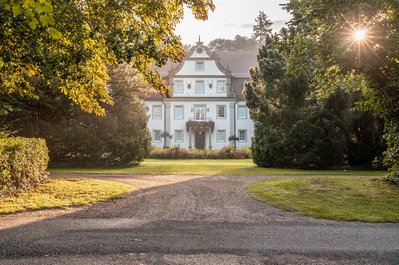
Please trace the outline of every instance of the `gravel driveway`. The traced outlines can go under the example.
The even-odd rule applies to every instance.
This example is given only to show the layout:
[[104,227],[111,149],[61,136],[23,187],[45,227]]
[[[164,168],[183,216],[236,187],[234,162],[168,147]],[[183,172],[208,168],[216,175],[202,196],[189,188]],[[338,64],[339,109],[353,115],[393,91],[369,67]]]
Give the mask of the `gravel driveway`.
[[260,203],[247,194],[246,185],[253,181],[273,177],[201,176],[176,176],[74,175],[78,177],[90,177],[112,179],[133,185],[140,189],[120,199],[92,206],[87,206],[76,209],[33,212],[0,216],[0,264],[177,264],[394,264],[399,265],[399,224],[376,224],[356,222],[343,222],[320,220],[285,211]]

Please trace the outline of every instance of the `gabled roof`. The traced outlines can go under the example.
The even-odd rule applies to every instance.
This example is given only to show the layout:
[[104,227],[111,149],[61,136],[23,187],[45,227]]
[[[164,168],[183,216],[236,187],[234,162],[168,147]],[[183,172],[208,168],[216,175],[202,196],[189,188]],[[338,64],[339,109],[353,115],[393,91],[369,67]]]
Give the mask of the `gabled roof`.
[[[231,72],[232,77],[245,78],[249,78],[249,68],[257,66],[257,57],[258,51],[254,50],[242,51],[227,51],[217,52],[210,54],[209,50],[206,48],[207,53],[216,60],[219,60],[220,65]],[[156,68],[161,75],[165,77],[172,71],[178,68],[184,61],[180,63],[175,63],[168,61],[165,66],[160,68]],[[197,47],[207,47],[202,45],[202,43],[197,43],[197,45],[191,48],[189,52],[185,56],[190,56]]]
[[257,57],[258,51],[226,51],[224,52],[218,52],[217,54],[220,60],[220,64],[225,68],[230,70],[233,77],[244,78],[249,78],[249,69],[258,65],[257,61]]

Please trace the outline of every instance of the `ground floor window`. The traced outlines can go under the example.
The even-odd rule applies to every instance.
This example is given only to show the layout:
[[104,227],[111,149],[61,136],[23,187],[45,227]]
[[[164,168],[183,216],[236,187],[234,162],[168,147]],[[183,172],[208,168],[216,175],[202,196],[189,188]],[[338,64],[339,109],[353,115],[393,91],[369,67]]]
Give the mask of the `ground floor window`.
[[183,136],[184,138],[183,130],[175,130],[175,136],[174,134],[175,142],[178,143],[182,143],[184,139]]
[[217,130],[217,142],[225,142],[226,140],[226,131],[224,130]]
[[247,140],[247,130],[240,130],[239,129],[238,134],[239,141],[244,142],[248,141]]
[[153,142],[161,142],[161,130],[153,130]]

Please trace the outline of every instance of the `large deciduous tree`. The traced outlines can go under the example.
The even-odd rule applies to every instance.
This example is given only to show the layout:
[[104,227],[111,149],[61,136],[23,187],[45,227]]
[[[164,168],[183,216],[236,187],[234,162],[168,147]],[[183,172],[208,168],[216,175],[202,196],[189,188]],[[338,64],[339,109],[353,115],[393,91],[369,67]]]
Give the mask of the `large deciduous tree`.
[[101,117],[84,112],[59,92],[49,89],[41,78],[33,81],[41,100],[37,100],[17,95],[10,95],[4,94],[0,95],[0,124],[6,124],[8,130],[13,131],[19,135],[27,137],[40,137],[46,139],[49,150],[51,162],[64,162],[80,164],[110,165],[135,164],[143,160],[150,153],[151,139],[147,126],[148,119],[144,105],[141,98],[151,91],[149,87],[141,82],[137,71],[126,63],[115,68],[111,68],[108,72],[111,79],[107,84],[114,101],[113,105],[103,105],[107,116]]
[[[292,0],[285,7],[293,14],[292,24],[304,29],[297,38],[296,45],[310,54],[314,61],[313,64],[318,66],[314,73],[312,83],[321,95],[330,93],[338,88],[347,87],[348,81],[355,83],[348,89],[361,91],[364,100],[359,103],[359,107],[364,109],[373,110],[375,114],[384,120],[385,130],[385,136],[388,146],[385,156],[385,160],[390,168],[390,180],[399,186],[399,44],[399,2],[395,0],[361,0],[357,1],[329,0],[310,0],[306,1]],[[304,45],[304,39],[309,40],[308,45]]]
[[38,97],[39,93],[33,84],[37,79],[41,79],[48,89],[59,91],[79,105],[83,110],[101,115],[105,113],[102,103],[113,104],[106,85],[108,79],[107,66],[124,62],[132,65],[144,79],[163,94],[168,94],[168,90],[159,74],[150,67],[155,64],[162,65],[169,59],[176,61],[181,60],[184,54],[180,38],[174,32],[176,25],[183,18],[184,5],[189,6],[197,18],[206,20],[209,10],[215,9],[212,0],[161,0],[157,1],[137,0],[127,1],[107,0],[103,1],[91,0],[87,1],[77,0],[68,1],[0,0],[0,94],[15,94],[33,97]]

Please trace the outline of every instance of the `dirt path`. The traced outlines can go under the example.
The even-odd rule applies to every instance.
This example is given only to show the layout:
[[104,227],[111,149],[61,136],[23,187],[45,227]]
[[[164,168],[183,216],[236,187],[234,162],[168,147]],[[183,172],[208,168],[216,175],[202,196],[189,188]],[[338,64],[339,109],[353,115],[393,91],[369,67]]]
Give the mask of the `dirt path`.
[[356,222],[340,222],[314,219],[265,205],[253,199],[246,190],[247,183],[271,177],[204,176],[146,176],[112,175],[84,175],[84,177],[107,178],[133,185],[139,189],[118,200],[67,211],[46,211],[18,214],[0,217],[0,264],[93,264],[121,264],[222,264],[399,264],[399,224],[371,224]]

